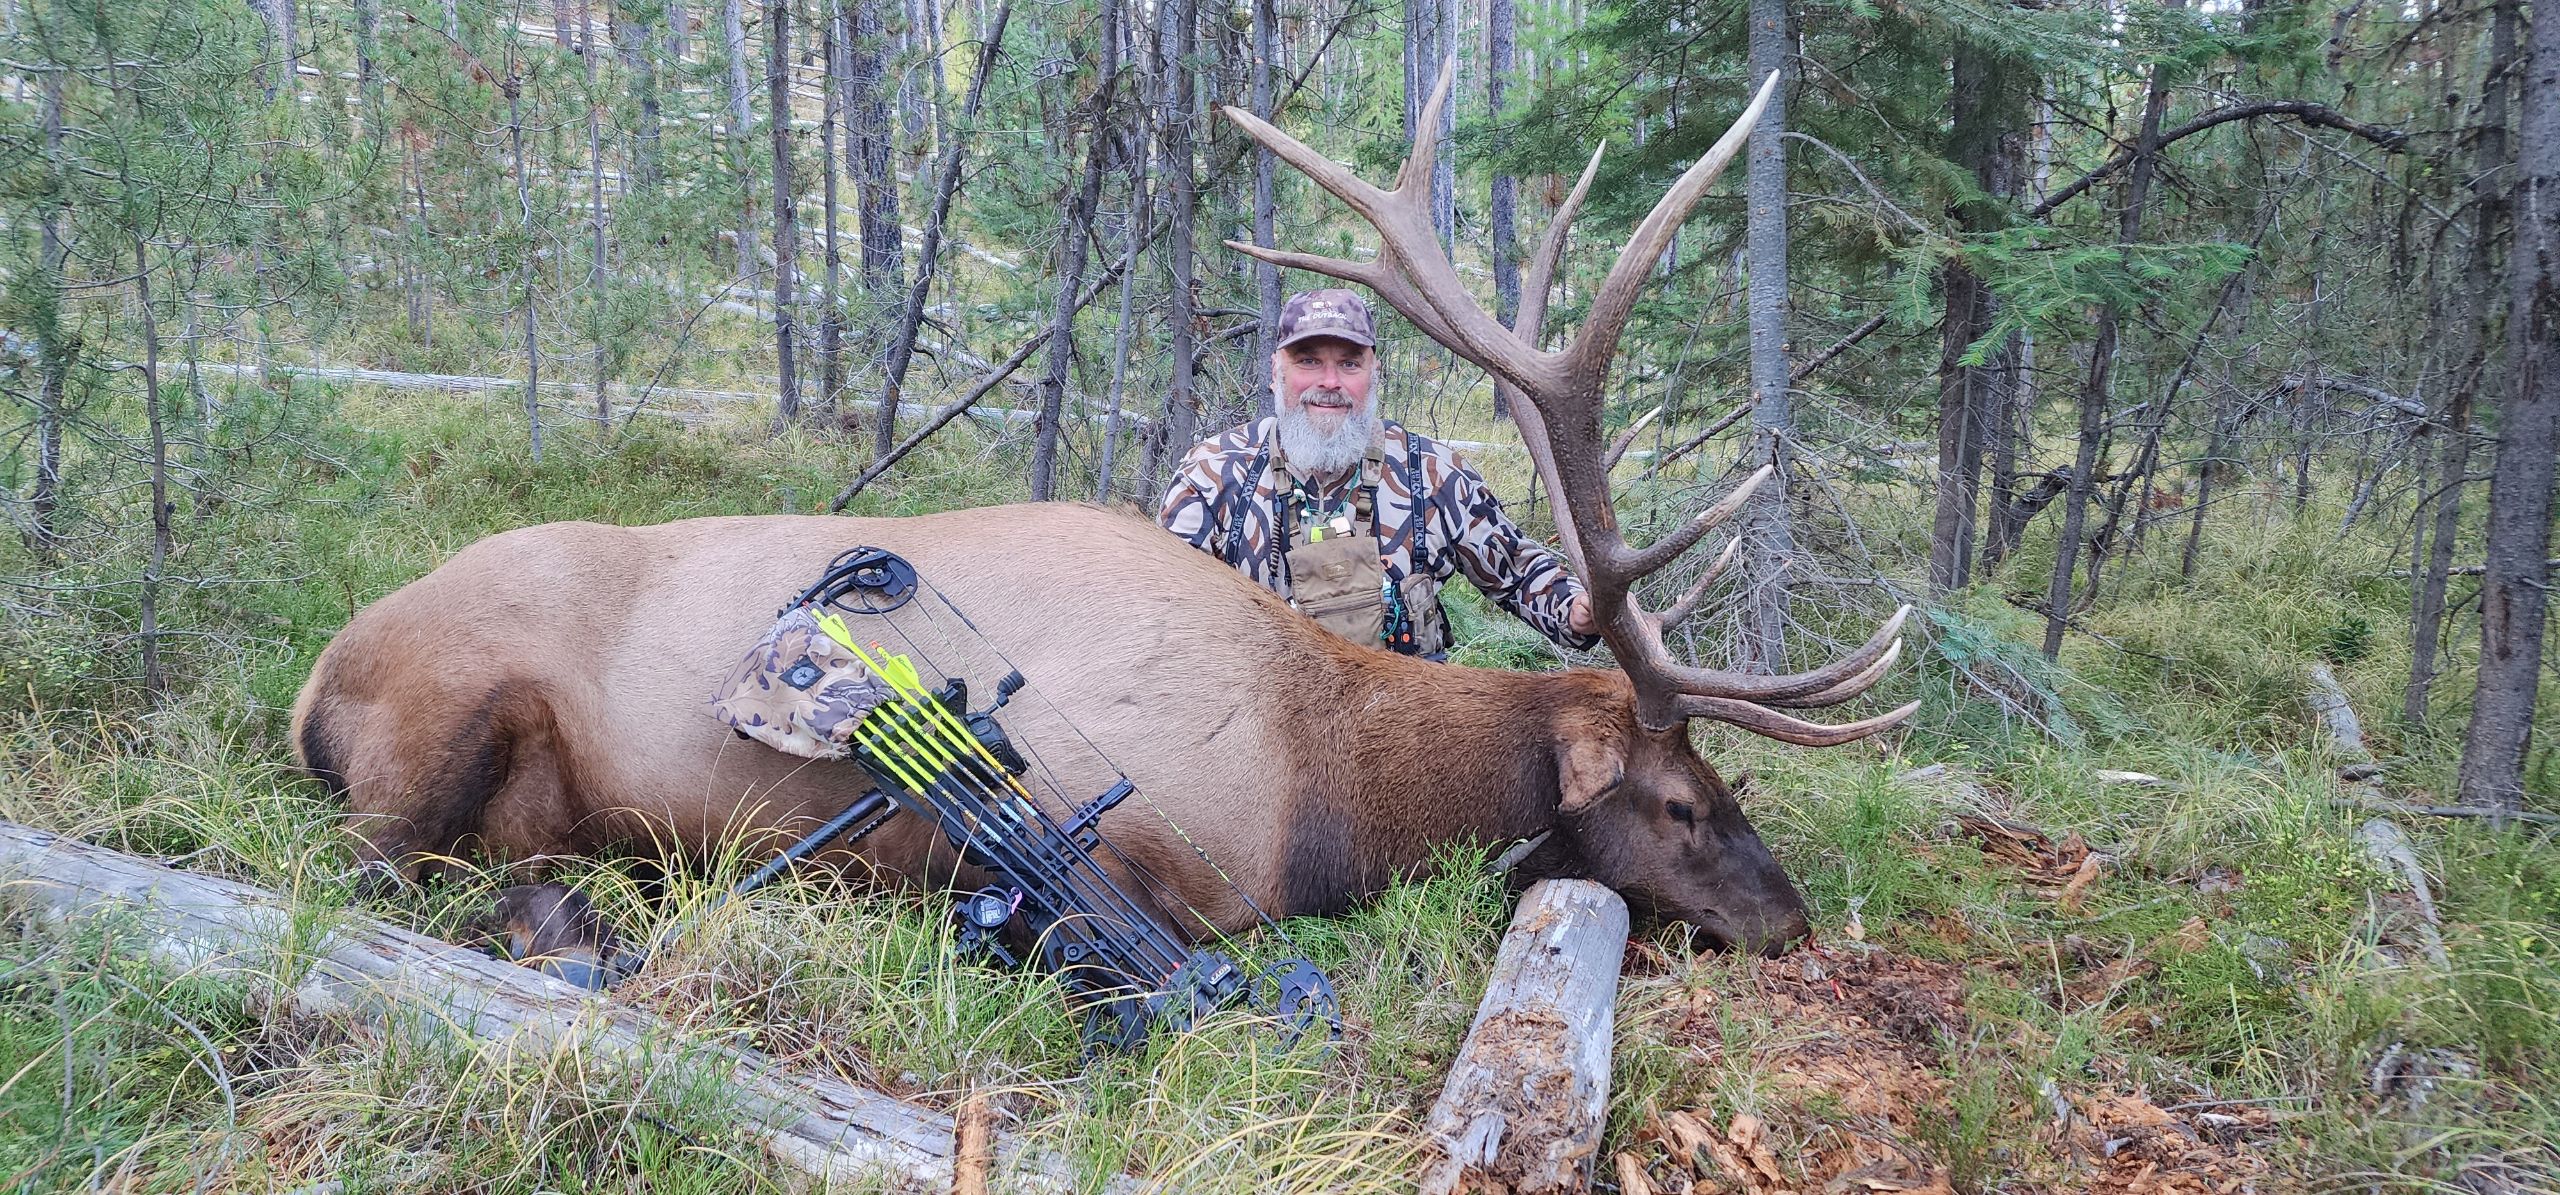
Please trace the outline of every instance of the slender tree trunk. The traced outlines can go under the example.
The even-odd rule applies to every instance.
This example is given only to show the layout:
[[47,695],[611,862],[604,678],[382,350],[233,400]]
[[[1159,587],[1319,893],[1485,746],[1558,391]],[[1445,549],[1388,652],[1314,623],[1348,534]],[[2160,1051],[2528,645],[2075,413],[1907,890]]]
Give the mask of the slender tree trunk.
[[2228,449],[2228,426],[2230,415],[2216,414],[2202,457],[2197,464],[2195,493],[2192,500],[2188,533],[2181,554],[2181,579],[2192,582],[2200,548],[2201,535],[2207,510],[2216,499],[2215,490],[2217,481],[2225,471],[2222,459]]
[[2498,446],[2491,483],[2481,607],[2481,660],[2459,773],[2461,802],[2504,812],[2519,811],[2543,659],[2544,621],[2551,571],[2548,561],[2556,458],[2560,458],[2560,19],[2538,7],[2532,15],[2523,85],[2509,267],[2508,401],[2500,412]]
[[792,178],[790,22],[793,0],[769,0],[766,9],[768,61],[769,121],[772,137],[773,234],[776,261],[774,295],[779,403],[774,428],[776,434],[798,421],[800,401],[796,374],[795,342],[797,309],[796,280],[798,241],[795,197]]
[[270,35],[276,46],[278,69],[267,90],[267,97],[271,102],[280,94],[290,97],[299,94],[297,13],[295,0],[263,0]]
[[430,304],[430,286],[428,204],[423,184],[423,173],[416,143],[411,141],[407,155],[410,186],[414,203],[408,216],[411,232],[408,252],[412,260],[407,316],[411,340],[424,349],[432,346],[432,324]]
[[2025,438],[2026,415],[2034,406],[2031,372],[2027,365],[2032,347],[2022,333],[2011,333],[1996,345],[1990,365],[1995,377],[1990,394],[1989,417],[1981,422],[1984,457],[1988,460],[1989,519],[1975,575],[1987,575],[1998,567],[2018,543],[2028,515],[2021,512],[2017,483],[2019,451]]
[[737,233],[737,276],[741,287],[751,286],[757,276],[755,222],[752,199],[755,183],[751,173],[749,148],[752,131],[751,93],[747,63],[747,45],[740,0],[723,0],[722,16],[729,88],[728,144],[732,170],[741,194]]
[[961,131],[975,122],[986,86],[1002,46],[1003,31],[1010,17],[1011,0],[1004,0],[992,19],[992,25],[979,51],[978,63],[958,121],[942,123],[948,135],[940,155],[933,209],[923,232],[916,269],[899,325],[891,340],[879,406],[882,429],[893,433],[893,420],[936,270],[943,233],[956,190],[963,156]]
[[538,462],[542,457],[543,439],[539,405],[540,363],[537,310],[535,300],[536,270],[533,209],[526,166],[520,99],[523,81],[511,66],[505,85],[508,108],[508,133],[520,210],[522,244],[520,248],[519,283],[526,376],[524,396],[528,425],[530,455]]
[[[1250,369],[1259,415],[1274,415],[1276,399],[1272,388],[1271,359],[1275,350],[1275,333],[1283,298],[1278,267],[1255,259],[1253,265],[1260,317]],[[1274,97],[1273,78],[1276,35],[1276,0],[1250,0],[1254,27],[1251,77],[1252,113],[1266,121],[1271,120]],[[1268,247],[1275,246],[1275,159],[1270,150],[1257,142],[1254,149],[1253,208],[1253,244]]]
[[[884,372],[890,345],[883,333],[883,320],[904,298],[906,287],[898,183],[894,173],[893,128],[884,91],[884,54],[889,32],[882,23],[880,0],[855,0],[852,11],[856,26],[846,48],[846,89],[847,167],[859,187],[858,213],[865,314],[859,339],[868,346],[868,363]],[[873,458],[885,456],[896,444],[897,394],[884,390],[877,419]]]
[[[662,115],[655,60],[648,28],[649,5],[643,0],[623,0],[612,24],[619,58],[632,73],[632,88],[638,112],[624,194],[653,195],[659,183],[662,133]],[[671,20],[676,19],[681,7],[672,4],[667,7]]]
[[36,443],[35,475],[29,501],[31,517],[30,546],[40,556],[50,557],[60,543],[61,529],[58,523],[70,373],[78,354],[63,325],[68,244],[64,232],[68,191],[63,174],[64,116],[64,72],[51,68],[42,73],[40,112],[51,198],[45,203],[40,225],[39,281],[32,330],[37,347],[39,378],[35,433]]
[[155,698],[165,696],[171,687],[161,652],[159,618],[160,591],[172,542],[172,528],[167,445],[159,382],[160,343],[151,287],[151,269],[146,240],[138,234],[134,240],[135,280],[144,350],[143,379],[149,447],[153,534],[148,564],[140,587],[139,615],[144,687]]
[[1164,0],[1159,9],[1166,89],[1166,111],[1162,125],[1165,192],[1170,201],[1170,241],[1171,291],[1168,304],[1169,372],[1161,421],[1150,438],[1141,474],[1141,491],[1149,495],[1157,492],[1166,461],[1197,441],[1200,410],[1195,388],[1197,366],[1193,322],[1196,307],[1194,250],[1196,193],[1192,122],[1194,81],[1189,63],[1196,35],[1194,0]]
[[[1940,287],[1945,305],[1939,372],[1938,476],[1929,563],[1930,584],[1941,593],[1964,586],[1971,578],[1984,443],[2003,409],[2002,371],[1996,362],[1969,363],[1966,356],[1990,330],[1997,315],[1997,302],[1967,261],[1952,257],[1941,270]],[[1984,232],[1999,225],[1998,204],[2014,193],[2014,135],[2007,126],[2012,113],[2002,75],[2006,65],[1994,51],[1969,38],[1958,37],[1952,62],[1950,151],[1954,162],[1969,169],[1990,202],[1965,205],[1953,215],[1967,231]]]
[[[1516,240],[1516,177],[1499,170],[1492,176],[1489,209],[1492,269],[1496,295],[1496,316],[1505,327],[1514,327],[1521,302]],[[1507,82],[1512,71],[1516,37],[1515,0],[1488,0],[1488,67],[1486,77],[1486,110],[1489,121],[1502,120]],[[1494,387],[1495,417],[1508,418],[1506,387]],[[1535,329],[1523,330],[1532,344],[1540,343]]]
[[592,8],[584,2],[578,6],[579,45],[585,89],[589,166],[590,262],[587,301],[589,311],[592,360],[592,386],[599,440],[612,425],[612,412],[608,390],[609,352],[604,340],[608,277],[606,218],[602,193],[603,155],[602,111],[603,101],[599,76],[599,49],[592,21]]
[[[1118,320],[1114,332],[1112,369],[1104,438],[1099,457],[1095,495],[1097,502],[1109,503],[1113,496],[1118,450],[1122,438],[1132,331],[1137,257],[1146,226],[1152,218],[1150,199],[1150,168],[1159,133],[1152,124],[1163,84],[1161,71],[1153,68],[1156,55],[1140,52],[1136,37],[1131,37],[1132,60],[1144,64],[1141,81],[1154,80],[1155,86],[1132,111],[1132,147],[1135,153],[1125,231],[1124,259],[1128,264],[1120,275]],[[1132,29],[1137,25],[1133,12]]]
[[1775,72],[1783,78],[1749,140],[1746,188],[1750,373],[1754,392],[1752,464],[1776,464],[1778,472],[1748,503],[1745,536],[1750,590],[1740,646],[1740,663],[1754,671],[1785,672],[1785,634],[1789,617],[1790,587],[1784,573],[1796,555],[1786,498],[1792,467],[1789,342],[1790,310],[1786,220],[1787,187],[1784,142],[1788,99],[1794,76],[1788,0],[1748,0],[1749,78],[1755,87]]
[[832,420],[837,416],[843,381],[842,367],[840,287],[841,261],[838,227],[838,187],[837,132],[841,101],[842,66],[847,17],[841,0],[830,0],[822,18],[822,111],[820,123],[824,213],[823,233],[824,261],[819,338],[821,419]]
[[[2057,658],[2072,606],[2072,584],[2096,478],[2122,314],[2113,302],[2101,305],[2092,344],[2089,371],[2080,395],[2077,449],[2047,602],[2047,620],[2042,650],[2047,659]],[[2126,189],[2126,205],[2120,220],[2119,243],[2128,246],[2139,242],[2142,216],[2156,168],[2161,123],[2168,91],[2165,63],[2153,65]]]
[[677,74],[681,79],[684,64],[689,56],[691,23],[685,0],[666,0],[665,7],[667,18],[667,51]]
[[382,132],[383,91],[377,63],[379,39],[380,0],[352,0],[356,39],[355,46],[356,66],[364,127],[369,135]]
[[[1442,108],[1434,133],[1435,145],[1431,191],[1433,221],[1444,255],[1455,254],[1455,204],[1453,135],[1455,115],[1461,104],[1466,75],[1452,70],[1452,97]],[[1438,26],[1424,80],[1426,91],[1436,83],[1444,65],[1458,57],[1460,0],[1432,0],[1433,15]]]
[[2507,214],[2509,77],[2516,65],[2519,0],[2500,0],[2493,7],[2490,49],[2481,86],[2482,111],[2470,188],[2473,198],[2473,238],[2466,257],[2463,285],[2466,303],[2453,337],[2454,381],[2439,428],[2442,435],[2430,541],[2422,527],[2421,542],[2427,545],[2413,589],[2411,673],[2404,692],[2403,719],[2412,728],[2424,723],[2440,645],[2447,581],[2460,525],[2461,498],[2472,445],[2471,412],[2485,373],[2486,331],[2495,317],[2495,249]]
[[1073,355],[1073,319],[1081,297],[1088,246],[1107,156],[1110,101],[1117,79],[1120,7],[1116,0],[1103,0],[1101,43],[1103,56],[1087,122],[1087,163],[1061,223],[1059,284],[1045,371],[1039,386],[1039,413],[1030,478],[1030,499],[1045,502],[1054,496],[1057,451],[1067,378]]

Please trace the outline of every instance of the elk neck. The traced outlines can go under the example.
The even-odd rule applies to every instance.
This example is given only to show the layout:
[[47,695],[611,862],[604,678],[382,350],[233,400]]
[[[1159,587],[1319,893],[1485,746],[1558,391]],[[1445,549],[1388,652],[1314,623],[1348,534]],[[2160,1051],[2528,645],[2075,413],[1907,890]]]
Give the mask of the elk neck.
[[1556,824],[1560,794],[1558,752],[1568,736],[1609,733],[1612,726],[1632,726],[1632,692],[1622,673],[1599,670],[1527,673],[1439,665],[1345,646],[1324,652],[1290,689],[1280,713],[1296,731],[1282,737],[1294,757],[1285,763],[1294,790],[1284,828],[1283,902],[1295,913],[1333,912],[1431,864],[1436,845],[1469,840],[1491,847],[1536,834]]

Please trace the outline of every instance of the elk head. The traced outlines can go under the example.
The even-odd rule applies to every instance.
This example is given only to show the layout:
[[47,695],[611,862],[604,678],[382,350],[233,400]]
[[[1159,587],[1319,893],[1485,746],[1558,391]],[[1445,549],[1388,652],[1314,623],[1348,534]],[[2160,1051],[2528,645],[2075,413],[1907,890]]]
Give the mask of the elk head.
[[1687,920],[1708,942],[1774,949],[1805,932],[1802,900],[1743,815],[1734,794],[1689,743],[1688,723],[1707,718],[1801,746],[1835,745],[1873,734],[1908,717],[1916,703],[1855,723],[1828,725],[1800,720],[1784,710],[1835,705],[1865,692],[1897,659],[1906,605],[1862,646],[1824,667],[1771,676],[1701,667],[1677,661],[1664,640],[1734,557],[1738,539],[1673,603],[1659,612],[1644,610],[1633,593],[1638,582],[1682,556],[1733,515],[1774,469],[1765,464],[1718,504],[1641,549],[1622,538],[1610,499],[1608,468],[1625,445],[1604,445],[1601,430],[1608,375],[1638,290],[1693,205],[1742,148],[1779,81],[1774,74],[1730,129],[1663,196],[1623,247],[1570,344],[1550,352],[1537,343],[1546,298],[1570,225],[1602,161],[1597,148],[1531,260],[1517,323],[1527,336],[1505,326],[1470,295],[1436,237],[1427,205],[1437,120],[1450,94],[1454,58],[1443,67],[1393,191],[1381,190],[1247,111],[1225,107],[1227,118],[1366,219],[1380,235],[1380,252],[1366,263],[1228,242],[1229,248],[1282,267],[1307,270],[1367,286],[1434,340],[1488,372],[1509,394],[1522,439],[1550,493],[1563,552],[1589,591],[1593,614],[1633,694],[1618,689],[1559,734],[1560,822],[1585,871],[1660,920]]

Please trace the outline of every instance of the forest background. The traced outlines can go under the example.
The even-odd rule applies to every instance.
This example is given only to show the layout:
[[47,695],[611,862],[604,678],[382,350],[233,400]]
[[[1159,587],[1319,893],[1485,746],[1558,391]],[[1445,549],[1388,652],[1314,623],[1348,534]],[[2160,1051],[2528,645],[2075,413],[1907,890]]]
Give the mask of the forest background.
[[[351,907],[454,935],[489,889],[462,884],[419,907],[357,898],[323,798],[289,776],[281,713],[321,645],[357,609],[485,533],[541,520],[832,509],[886,515],[1027,498],[1148,503],[1189,441],[1261,410],[1281,277],[1218,241],[1363,255],[1374,235],[1212,115],[1231,103],[1382,179],[1417,132],[1438,142],[1436,231],[1491,309],[1518,310],[1520,263],[1594,145],[1609,145],[1548,322],[1569,329],[1623,232],[1774,69],[1785,79],[1749,155],[1664,254],[1621,353],[1611,416],[1620,511],[1635,530],[1673,525],[1762,461],[1787,482],[1751,508],[1738,582],[1680,634],[1699,661],[1773,668],[1906,599],[1925,643],[1889,684],[1924,709],[1884,751],[1789,752],[1708,730],[1714,759],[1759,770],[1751,811],[1814,900],[1824,945],[1772,964],[1639,947],[1625,992],[1605,1184],[1680,1190],[1692,1173],[1666,1117],[1765,1126],[1794,1182],[1932,1182],[1964,1190],[2184,1189],[2532,1190],[2560,1185],[2560,851],[2545,606],[2560,390],[2560,49],[2526,4],[1961,2],[1296,2],[877,0],[6,3],[0,98],[0,518],[0,816],[296,891],[320,917]],[[1280,1067],[1214,1034],[1084,1068],[1039,981],[943,967],[925,906],[794,886],[729,911],[728,949],[681,953],[638,999],[705,1037],[752,1032],[779,1055],[940,1104],[986,1089],[1085,1168],[1235,1188],[1391,1186],[1483,977],[1502,897],[1473,855],[1346,920],[1305,926],[1350,994],[1351,1044],[1337,1061]],[[458,1046],[263,1022],[242,997],[14,915],[0,957],[0,1177],[12,1185],[530,1187],[761,1189],[715,1100],[564,1066],[481,1068]],[[1542,497],[1484,375],[1389,320],[1387,413],[1463,445],[1541,533]],[[1460,593],[1463,664],[1546,668],[1569,662]],[[596,860],[590,879],[635,926],[678,914],[686,899],[642,900],[630,860]],[[1441,128],[1413,129],[1444,59],[1457,85]],[[2320,729],[2344,695],[2373,756]]]

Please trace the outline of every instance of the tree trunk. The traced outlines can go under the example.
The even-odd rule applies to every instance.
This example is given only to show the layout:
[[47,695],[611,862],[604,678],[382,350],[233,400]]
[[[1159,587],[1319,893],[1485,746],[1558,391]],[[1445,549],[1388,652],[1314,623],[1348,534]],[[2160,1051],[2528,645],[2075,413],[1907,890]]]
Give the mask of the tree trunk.
[[[1997,301],[1968,263],[1958,256],[1942,267],[1940,287],[1945,306],[1939,373],[1938,476],[1929,563],[1930,584],[1941,593],[1965,586],[1971,578],[1983,451],[1992,434],[1992,424],[2004,416],[2003,372],[1997,359],[1970,364],[1965,358],[1994,325]],[[2013,111],[2003,77],[2007,64],[1994,51],[1969,38],[1958,37],[1952,60],[1950,159],[1969,170],[1991,203],[1966,204],[1953,214],[1967,232],[1983,232],[1998,227],[2003,214],[1997,210],[2015,191]]]
[[1171,291],[1167,305],[1170,348],[1163,416],[1148,441],[1139,483],[1143,496],[1160,492],[1160,480],[1170,458],[1187,450],[1198,439],[1199,405],[1195,390],[1197,365],[1193,321],[1196,304],[1194,252],[1196,209],[1195,164],[1191,133],[1194,85],[1190,64],[1195,36],[1194,0],[1167,0],[1159,6],[1165,85],[1165,110],[1160,129],[1163,135],[1164,187],[1170,202],[1170,241]]
[[1158,138],[1153,123],[1163,85],[1161,70],[1154,69],[1156,55],[1140,52],[1134,35],[1131,39],[1132,60],[1142,64],[1142,82],[1154,79],[1157,89],[1131,107],[1133,163],[1129,201],[1124,230],[1124,268],[1119,279],[1119,310],[1114,332],[1112,368],[1105,432],[1097,469],[1095,501],[1107,503],[1113,498],[1116,463],[1123,432],[1127,377],[1134,320],[1133,309],[1139,247],[1152,217],[1150,202],[1150,168]]
[[2499,414],[2499,441],[2491,483],[2481,607],[2481,661],[2459,772],[2460,803],[2505,812],[2520,811],[2543,653],[2544,618],[2551,572],[2548,561],[2556,457],[2560,457],[2560,18],[2538,9],[2532,14],[2519,125],[2509,270],[2508,400]]
[[[855,0],[851,12],[855,24],[846,46],[845,108],[847,168],[859,187],[858,212],[864,315],[858,339],[867,346],[867,362],[876,369],[885,366],[888,349],[881,322],[903,299],[906,287],[898,184],[894,174],[893,131],[883,86],[888,29],[882,23],[880,0]],[[894,395],[887,395],[877,414],[874,457],[885,455],[896,443]]]
[[1102,60],[1087,122],[1087,162],[1061,223],[1059,281],[1045,372],[1039,386],[1039,411],[1029,485],[1031,501],[1048,501],[1054,496],[1057,451],[1068,372],[1073,358],[1073,319],[1080,302],[1083,274],[1108,151],[1110,100],[1117,81],[1120,7],[1116,0],[1104,0],[1102,15]]
[[891,338],[879,404],[880,428],[893,432],[892,424],[935,273],[944,228],[956,190],[962,159],[962,131],[974,122],[1002,43],[1002,36],[1010,14],[1011,0],[1007,0],[998,7],[991,27],[979,50],[979,59],[958,122],[940,122],[948,135],[941,149],[933,208],[924,230],[915,273],[898,327]]
[[1755,87],[1775,72],[1783,78],[1749,140],[1746,188],[1750,375],[1754,393],[1752,464],[1775,464],[1778,472],[1748,503],[1746,528],[1748,592],[1738,662],[1752,671],[1783,673],[1790,590],[1784,572],[1796,555],[1786,498],[1792,463],[1788,324],[1791,309],[1787,257],[1787,186],[1784,141],[1789,93],[1794,77],[1789,0],[1748,0],[1749,81]]
[[[649,5],[643,0],[624,0],[613,20],[613,35],[620,59],[632,73],[632,86],[638,114],[633,136],[630,167],[624,194],[654,194],[659,182],[662,116],[655,61],[648,32]],[[669,5],[671,20],[680,9]]]
[[[1435,147],[1431,188],[1433,223],[1444,255],[1454,255],[1455,213],[1453,131],[1455,115],[1461,104],[1466,75],[1453,69],[1451,100],[1442,106],[1434,133]],[[1459,53],[1459,22],[1460,0],[1432,0],[1433,15],[1438,26],[1423,81],[1426,92],[1436,84],[1445,62],[1453,65]]]
[[367,136],[383,132],[381,121],[383,94],[377,61],[379,42],[380,0],[354,0],[356,72],[361,100],[361,112]]
[[35,474],[29,500],[31,517],[30,548],[41,557],[50,557],[59,546],[61,531],[58,522],[70,372],[79,353],[62,324],[68,248],[64,230],[69,194],[63,169],[64,119],[64,71],[43,70],[40,112],[51,197],[44,205],[40,226],[39,282],[30,327],[37,346],[39,377],[35,427],[36,449]]
[[767,7],[769,121],[772,138],[773,236],[776,261],[774,295],[779,400],[774,427],[776,435],[798,421],[800,404],[795,357],[797,256],[796,200],[792,181],[790,21],[794,0],[769,0]]
[[[1499,170],[1492,176],[1488,214],[1493,279],[1496,293],[1496,318],[1506,327],[1515,327],[1521,299],[1516,226],[1516,177]],[[1497,123],[1502,119],[1508,78],[1513,69],[1516,34],[1515,0],[1488,0],[1488,67],[1486,77],[1486,109],[1488,120]],[[1507,387],[1494,387],[1494,415],[1499,419],[1509,417]],[[1535,329],[1522,330],[1530,344],[1541,343]]]
[[1995,344],[1988,367],[1995,373],[1987,418],[1980,423],[1982,459],[1987,463],[1987,523],[1973,576],[1986,576],[1997,569],[2015,547],[2025,523],[2017,508],[2017,474],[2026,412],[2033,407],[2033,394],[2024,362],[2029,351],[2023,335],[2013,332]]
[[[2079,398],[2078,444],[2047,602],[2047,620],[2041,652],[2049,659],[2057,658],[2072,606],[2072,585],[2096,477],[2122,313],[2113,302],[2101,305],[2092,344],[2089,370]],[[2156,170],[2161,121],[2167,101],[2166,65],[2156,62],[2151,73],[2126,189],[2126,204],[2119,224],[2119,245],[2130,246],[2139,242],[2142,215]]]
[[520,246],[519,281],[525,373],[524,403],[527,414],[530,456],[537,462],[542,458],[543,440],[539,406],[540,358],[535,292],[536,272],[533,214],[525,157],[523,122],[520,109],[520,95],[524,81],[511,64],[505,87],[508,109],[508,131],[515,183],[519,201],[522,242]]
[[822,109],[820,126],[824,208],[823,237],[824,266],[819,337],[821,419],[832,421],[837,416],[843,382],[840,297],[841,261],[838,225],[838,185],[837,132],[841,101],[842,67],[847,18],[842,0],[830,0],[822,16]]
[[739,221],[737,227],[737,276],[740,287],[751,287],[757,276],[755,222],[752,199],[755,185],[751,172],[749,144],[752,129],[751,94],[747,64],[747,47],[740,0],[723,0],[722,16],[729,88],[728,143],[732,172],[740,192]]
[[[1278,267],[1256,259],[1252,262],[1258,299],[1259,320],[1250,372],[1260,416],[1277,413],[1270,360],[1275,352],[1275,334],[1283,297]],[[1251,82],[1252,113],[1267,122],[1272,118],[1274,57],[1276,50],[1276,0],[1250,0],[1254,25]],[[1253,151],[1253,244],[1266,247],[1275,247],[1275,158],[1269,149],[1257,142]]]
[[589,308],[593,396],[599,441],[612,424],[612,411],[608,393],[609,351],[604,341],[608,278],[606,219],[602,191],[603,156],[602,113],[603,102],[599,78],[599,49],[592,22],[592,7],[581,2],[578,11],[580,25],[579,45],[586,95],[586,121],[590,164],[589,195],[591,238],[587,302]]
[[2484,66],[2481,90],[2482,113],[2469,188],[2473,199],[2473,238],[2466,257],[2463,287],[2466,303],[2453,337],[2454,384],[2440,423],[2439,467],[2430,541],[2426,524],[2421,523],[2421,542],[2427,544],[2413,593],[2411,673],[2404,692],[2403,719],[2413,729],[2424,722],[2440,644],[2447,581],[2460,525],[2461,498],[2472,447],[2471,411],[2484,378],[2488,327],[2496,319],[2494,254],[2507,212],[2509,74],[2516,66],[2519,0],[2501,0],[2494,4],[2489,56]]
[[142,376],[150,457],[150,482],[153,533],[148,564],[140,584],[139,617],[144,689],[157,700],[170,692],[170,679],[161,653],[159,613],[160,590],[172,542],[168,455],[158,373],[160,345],[151,287],[151,268],[145,238],[137,234],[134,240],[135,281],[144,351]]

